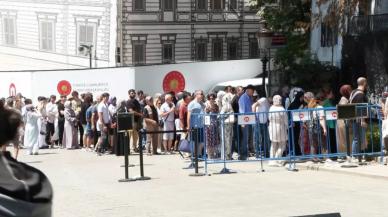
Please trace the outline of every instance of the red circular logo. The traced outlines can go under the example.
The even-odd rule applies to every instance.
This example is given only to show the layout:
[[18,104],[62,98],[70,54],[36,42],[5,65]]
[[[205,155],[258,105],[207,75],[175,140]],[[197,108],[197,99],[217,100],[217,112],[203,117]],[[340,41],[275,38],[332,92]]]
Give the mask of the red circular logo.
[[332,117],[335,118],[337,117],[337,112],[332,112]]
[[304,114],[302,113],[300,113],[299,116],[300,119],[303,119],[304,118]]
[[9,96],[13,96],[12,97],[16,96],[16,87],[14,83],[11,83],[9,87]]
[[178,71],[172,71],[168,73],[167,74],[163,80],[163,90],[166,92],[170,92],[172,91],[176,93],[184,90],[185,88],[185,79],[183,75]]
[[248,117],[244,117],[244,121],[247,122],[249,122],[250,118]]
[[59,82],[57,86],[57,90],[60,95],[64,95],[66,96],[70,94],[72,90],[71,84],[67,81],[65,80],[63,80]]

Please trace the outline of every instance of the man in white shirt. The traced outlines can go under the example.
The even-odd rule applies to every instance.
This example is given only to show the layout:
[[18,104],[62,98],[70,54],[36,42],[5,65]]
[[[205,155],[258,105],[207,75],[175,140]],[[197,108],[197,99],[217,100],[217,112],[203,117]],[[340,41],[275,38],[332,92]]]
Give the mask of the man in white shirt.
[[56,97],[55,95],[51,95],[50,97],[50,101],[46,106],[47,123],[46,126],[46,136],[45,140],[46,144],[52,147],[53,145],[51,139],[54,134],[55,130],[55,123],[58,113],[58,111],[56,101]]
[[101,135],[96,146],[98,146],[96,148],[97,152],[104,152],[105,147],[106,149],[106,145],[108,142],[108,138],[111,121],[111,120],[107,103],[109,98],[109,94],[108,93],[104,93],[103,95],[102,93],[102,99],[97,108],[98,116],[97,129],[101,134]]

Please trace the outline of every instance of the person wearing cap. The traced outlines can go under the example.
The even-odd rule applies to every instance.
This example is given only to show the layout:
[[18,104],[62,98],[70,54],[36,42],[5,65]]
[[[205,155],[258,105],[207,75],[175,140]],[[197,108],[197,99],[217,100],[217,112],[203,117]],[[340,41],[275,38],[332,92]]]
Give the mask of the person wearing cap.
[[[253,85],[248,85],[246,88],[245,92],[241,96],[238,102],[239,106],[239,113],[242,114],[252,113],[252,103],[253,105],[252,99],[254,91],[254,89]],[[248,155],[248,146],[249,138],[252,136],[250,132],[251,132],[251,126],[249,125],[241,125],[242,131],[242,138],[240,143],[239,152],[239,160],[246,160]]]

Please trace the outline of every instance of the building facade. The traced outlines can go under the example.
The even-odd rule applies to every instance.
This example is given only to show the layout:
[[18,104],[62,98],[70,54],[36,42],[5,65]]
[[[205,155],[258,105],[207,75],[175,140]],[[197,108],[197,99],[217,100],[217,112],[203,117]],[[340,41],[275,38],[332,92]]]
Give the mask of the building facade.
[[123,9],[118,12],[119,21],[118,32],[118,58],[122,65],[142,65],[175,63],[193,61],[209,61],[230,60],[252,58],[258,58],[258,48],[255,34],[260,26],[259,18],[256,14],[257,10],[250,8],[247,0],[132,0],[119,0],[118,7]]
[[[100,67],[115,66],[116,37],[117,19],[117,5],[116,1],[108,0],[0,0],[0,52],[2,53],[27,57],[69,64],[69,68],[73,66],[79,66],[88,67],[90,63],[89,47],[90,48],[92,60],[92,67]],[[78,49],[83,46],[87,46],[89,49]]]

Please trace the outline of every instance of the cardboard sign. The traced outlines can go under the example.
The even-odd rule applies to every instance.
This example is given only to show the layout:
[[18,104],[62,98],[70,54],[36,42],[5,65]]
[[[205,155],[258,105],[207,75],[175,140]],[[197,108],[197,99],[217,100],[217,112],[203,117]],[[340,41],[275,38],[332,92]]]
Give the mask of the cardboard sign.
[[337,120],[338,116],[338,114],[337,110],[331,110],[329,111],[325,111],[326,120]]
[[292,112],[293,120],[295,122],[306,121],[310,120],[310,116],[308,112],[306,111],[302,111],[304,112]]
[[239,115],[238,118],[238,124],[241,125],[254,125],[256,123],[256,119],[255,115]]

